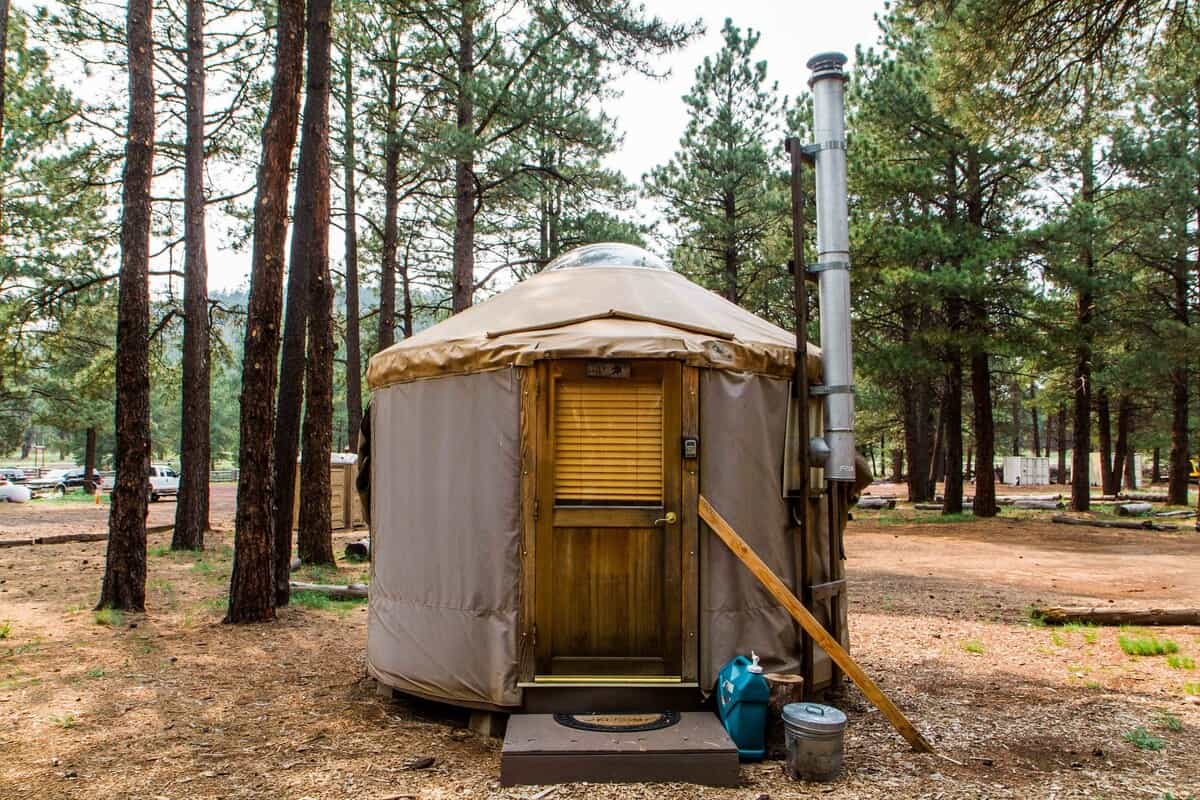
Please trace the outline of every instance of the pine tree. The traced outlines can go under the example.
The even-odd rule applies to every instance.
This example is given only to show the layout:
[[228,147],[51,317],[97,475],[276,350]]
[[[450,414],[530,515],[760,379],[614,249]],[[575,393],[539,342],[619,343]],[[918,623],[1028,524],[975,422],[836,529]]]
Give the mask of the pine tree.
[[724,45],[714,57],[707,57],[697,69],[693,89],[683,98],[689,112],[688,123],[677,152],[668,163],[653,170],[646,179],[646,193],[665,203],[665,217],[675,230],[674,262],[681,270],[736,304],[742,301],[758,270],[779,265],[764,263],[763,250],[769,232],[784,219],[784,195],[781,179],[770,160],[781,137],[782,106],[775,83],[767,84],[766,61],[752,61],[759,34],[753,30],[744,33],[727,18],[722,30]]

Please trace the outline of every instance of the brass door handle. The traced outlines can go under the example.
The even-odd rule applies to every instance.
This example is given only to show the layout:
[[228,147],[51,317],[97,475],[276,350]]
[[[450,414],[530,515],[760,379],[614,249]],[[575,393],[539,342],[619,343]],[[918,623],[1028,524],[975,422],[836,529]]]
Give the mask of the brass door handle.
[[667,512],[664,518],[657,519],[652,523],[657,527],[662,527],[675,524],[678,518],[675,512]]

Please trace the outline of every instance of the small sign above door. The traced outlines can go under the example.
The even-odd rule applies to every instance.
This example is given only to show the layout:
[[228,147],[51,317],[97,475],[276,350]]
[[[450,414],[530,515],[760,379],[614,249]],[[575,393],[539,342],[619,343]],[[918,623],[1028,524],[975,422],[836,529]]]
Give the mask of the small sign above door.
[[589,377],[610,378],[627,379],[631,377],[631,364],[627,362],[605,361],[589,361],[586,365],[586,375]]

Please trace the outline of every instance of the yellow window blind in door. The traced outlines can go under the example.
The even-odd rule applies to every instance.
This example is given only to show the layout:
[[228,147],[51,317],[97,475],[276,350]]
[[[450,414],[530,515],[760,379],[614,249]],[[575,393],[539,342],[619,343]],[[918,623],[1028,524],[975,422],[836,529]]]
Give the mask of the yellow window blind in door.
[[562,381],[557,384],[554,423],[555,478],[555,501],[562,504],[661,505],[663,490],[663,401],[661,384],[585,381]]

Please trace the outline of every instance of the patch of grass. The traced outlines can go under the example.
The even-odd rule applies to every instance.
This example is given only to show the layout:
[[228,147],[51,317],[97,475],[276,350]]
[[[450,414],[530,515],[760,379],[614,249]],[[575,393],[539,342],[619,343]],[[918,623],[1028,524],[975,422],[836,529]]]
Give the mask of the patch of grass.
[[1095,644],[1097,640],[1098,636],[1098,632],[1094,629],[1084,630],[1084,639],[1087,644]]
[[935,511],[917,511],[906,509],[889,512],[881,512],[877,518],[879,525],[943,524],[964,524],[976,521],[976,517],[972,513],[953,514],[945,515]]
[[340,616],[345,616],[351,611],[367,602],[367,598],[358,598],[342,600],[334,600],[323,594],[311,591],[301,591],[292,593],[290,602],[294,605],[309,609],[335,612]]
[[80,613],[84,610],[82,605],[78,603],[74,603],[67,606],[66,613],[73,615]]
[[1032,605],[1027,607],[1026,612],[1028,623],[1031,627],[1047,627],[1047,624],[1038,607]]
[[203,575],[211,574],[216,568],[210,563],[202,558],[194,563],[191,568],[193,571]]
[[11,635],[12,627],[11,621],[5,620],[0,622],[0,640],[7,639]]
[[1193,658],[1180,655],[1168,655],[1166,660],[1169,667],[1182,670],[1191,670],[1195,669],[1195,663]]
[[307,582],[318,583],[333,583],[338,574],[337,568],[333,566],[320,564],[316,565],[302,565],[295,573]]
[[1122,738],[1132,744],[1139,749],[1150,751],[1159,751],[1165,748],[1166,744],[1164,740],[1151,734],[1143,727],[1140,726],[1125,733]]
[[984,646],[979,640],[970,640],[963,643],[962,647],[966,652],[974,654],[983,654],[985,650]]
[[104,677],[106,673],[103,667],[95,667],[88,670],[85,674],[89,679],[99,679]]
[[1101,688],[1101,685],[1098,681],[1091,680],[1085,681],[1084,686],[1086,689],[1096,690]]
[[1119,640],[1120,647],[1127,655],[1136,656],[1153,656],[1177,653],[1179,649],[1177,643],[1171,640],[1160,640],[1156,637],[1147,635],[1120,635]]
[[167,545],[150,546],[147,551],[148,555],[155,557],[164,557],[170,555],[172,549]]
[[40,648],[40,640],[35,640],[14,647],[9,650],[9,654],[13,656],[28,654],[35,654],[39,652]]
[[1051,639],[1052,643],[1059,647],[1064,647],[1067,643],[1066,638],[1062,636],[1060,632],[1056,631],[1051,631]]
[[1186,695],[1195,696],[1200,696],[1200,682],[1192,682],[1183,684],[1183,690]]
[[1158,724],[1171,732],[1179,732],[1183,730],[1183,724],[1181,719],[1177,716],[1169,712],[1163,711],[1157,719]]
[[204,601],[203,606],[209,610],[212,611],[223,613],[228,609],[228,596],[218,596]]
[[114,627],[123,626],[123,615],[120,610],[106,607],[96,610],[93,615],[94,623]]
[[63,729],[70,729],[75,727],[77,721],[73,714],[68,714],[60,716],[51,716],[50,721],[55,725]]

